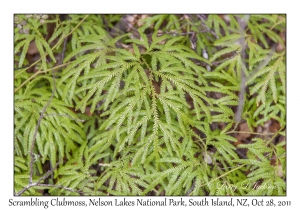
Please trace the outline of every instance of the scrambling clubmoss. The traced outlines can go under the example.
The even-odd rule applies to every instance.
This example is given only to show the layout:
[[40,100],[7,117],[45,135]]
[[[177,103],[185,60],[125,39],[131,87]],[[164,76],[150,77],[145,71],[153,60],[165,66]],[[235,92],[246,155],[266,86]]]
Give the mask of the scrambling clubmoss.
[[[285,49],[278,50],[279,45],[284,46],[285,15],[127,15],[41,15],[37,16],[18,15],[14,17],[15,24],[15,74],[15,141],[14,145],[15,167],[15,194],[28,186],[30,177],[36,184],[20,194],[27,195],[40,195],[46,193],[52,195],[262,195],[285,195],[286,185],[285,140],[278,140],[278,136],[284,136],[286,117],[286,87]],[[242,121],[246,121],[251,131],[247,144],[238,141],[234,134]],[[273,133],[258,133],[256,128],[270,121],[277,121],[281,127]],[[37,47],[34,59],[28,55],[28,49]],[[54,175],[43,178],[45,174],[54,169]],[[21,34],[19,25],[27,28]],[[237,111],[239,107],[242,111],[239,117]],[[263,185],[273,186],[268,188],[258,187]]]

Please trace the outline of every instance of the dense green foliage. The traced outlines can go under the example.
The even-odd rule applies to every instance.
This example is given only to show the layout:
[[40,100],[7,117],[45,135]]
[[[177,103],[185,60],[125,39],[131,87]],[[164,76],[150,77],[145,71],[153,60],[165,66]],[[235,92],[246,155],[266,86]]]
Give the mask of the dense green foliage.
[[[15,53],[15,101],[14,111],[15,121],[14,157],[15,171],[14,185],[16,194],[29,184],[31,155],[31,147],[33,143],[33,182],[38,180],[58,163],[53,176],[41,181],[53,187],[37,186],[25,191],[22,195],[41,195],[46,192],[52,195],[125,195],[286,195],[286,182],[285,141],[274,141],[277,136],[285,135],[286,111],[286,83],[285,50],[274,50],[274,45],[286,45],[280,33],[285,33],[285,15],[225,15],[168,15],[138,16],[106,15],[57,15],[45,16],[16,15],[14,35]],[[253,138],[246,144],[238,142],[234,135],[238,124],[246,120]],[[253,131],[271,120],[281,125],[277,133],[262,135]],[[36,48],[35,59],[30,59],[28,53],[35,44]],[[243,80],[245,87],[243,102],[239,94]],[[241,116],[237,118],[236,110],[240,103],[243,108]],[[242,157],[236,152],[244,149],[246,157]],[[63,51],[64,59],[60,59]],[[266,185],[271,187],[258,187]]]

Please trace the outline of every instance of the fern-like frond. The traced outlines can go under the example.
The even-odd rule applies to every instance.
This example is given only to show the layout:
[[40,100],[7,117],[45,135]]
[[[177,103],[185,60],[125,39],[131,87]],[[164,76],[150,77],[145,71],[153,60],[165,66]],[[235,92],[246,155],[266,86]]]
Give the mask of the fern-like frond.
[[[247,184],[249,192],[247,193],[250,195],[285,195],[286,186],[282,177],[284,172],[281,164],[285,164],[285,153],[276,151],[282,151],[282,144],[277,146],[273,149],[266,147],[266,142],[260,138],[256,138],[254,143],[246,145],[239,145],[239,147],[248,149],[247,155],[248,159],[241,160],[237,161],[244,164],[247,164],[251,172],[247,176]],[[275,152],[276,164],[275,166],[270,164],[273,152]]]
[[[81,127],[82,125],[80,121],[77,117],[61,100],[54,98],[49,106],[43,114],[43,119],[41,122],[36,139],[36,153],[42,157],[43,164],[49,158],[54,166],[57,162],[57,158],[61,161],[65,155],[69,156],[69,153],[79,145],[84,142],[85,135]],[[21,142],[22,155],[27,156],[31,147],[36,126],[42,112],[43,108],[47,104],[49,99],[51,96],[51,92],[44,87],[37,89],[32,89],[38,81],[37,79],[35,82],[30,84],[24,94],[15,96],[15,133],[17,141]]]
[[[278,59],[273,62],[269,65],[262,69],[261,69],[250,78],[247,82],[248,85],[252,84],[256,78],[256,84],[252,87],[250,89],[250,94],[254,94],[258,92],[259,92],[257,98],[256,102],[258,105],[261,101],[265,105],[267,97],[266,94],[267,90],[271,90],[273,99],[273,100],[276,104],[278,100],[278,95],[279,89],[276,87],[281,86],[281,82],[285,84],[285,77],[282,75],[285,75],[285,66],[283,62],[283,57],[279,57]],[[276,81],[278,77],[277,74],[281,74],[280,81]],[[285,92],[285,90],[282,91]]]
[[23,66],[24,60],[28,50],[28,49],[31,43],[31,47],[36,46],[37,49],[41,58],[42,63],[41,67],[42,71],[47,69],[47,61],[46,57],[48,54],[55,64],[56,60],[54,56],[53,51],[50,46],[50,42],[45,40],[44,36],[41,31],[40,26],[41,28],[42,24],[38,19],[34,18],[26,18],[25,15],[19,15],[17,16],[20,22],[25,21],[26,25],[25,26],[30,28],[29,34],[23,34],[16,30],[15,33],[14,42],[16,43],[14,51],[15,54],[21,53],[19,62],[18,66],[19,68]]
[[[22,70],[15,70],[14,123],[14,150],[15,192],[20,192],[32,181],[40,180],[41,184],[24,191],[24,195],[36,195],[40,194],[105,196],[150,195],[176,196],[183,195],[284,195],[286,190],[285,183],[286,176],[285,143],[286,109],[285,22],[285,15],[123,15],[43,15],[42,21],[40,15],[15,15],[14,44],[14,66]],[[236,115],[241,115],[248,125],[250,132],[246,132],[236,121]],[[278,122],[281,128],[276,134],[281,136],[269,138],[269,132],[277,129]],[[49,167],[56,167],[53,178],[49,176]],[[243,145],[245,134],[248,143]],[[263,186],[275,187],[270,189]]]
[[143,172],[141,166],[132,166],[128,159],[123,160],[116,161],[108,164],[107,165],[105,170],[101,176],[97,181],[96,185],[96,189],[100,191],[104,189],[110,194],[115,195],[141,195],[142,191],[140,189],[141,187],[146,188],[149,184],[143,180]]

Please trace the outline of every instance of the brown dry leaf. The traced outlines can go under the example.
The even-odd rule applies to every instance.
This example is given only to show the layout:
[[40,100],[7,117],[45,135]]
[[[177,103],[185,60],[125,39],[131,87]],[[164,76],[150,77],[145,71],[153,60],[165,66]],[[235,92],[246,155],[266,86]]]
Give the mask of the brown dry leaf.
[[276,168],[276,175],[280,177],[283,177],[282,166],[280,163]]
[[155,92],[158,94],[160,94],[160,83],[155,81],[154,79],[152,82],[152,83],[155,89]]
[[265,140],[269,139],[270,137],[271,136],[267,134],[274,133],[275,133],[279,131],[280,127],[280,126],[279,122],[278,122],[274,120],[269,120],[265,122],[263,126],[260,126],[260,125],[256,128],[256,132],[259,133],[266,134],[259,137]]
[[143,25],[144,23],[141,21],[150,15],[140,15],[142,16],[138,19],[137,24],[139,27]]
[[189,20],[190,19],[188,15],[183,15],[184,19]]
[[131,24],[132,25],[134,25],[135,19],[134,15],[130,15],[126,16],[126,18],[127,22]]
[[269,128],[269,130],[271,133],[275,133],[279,131],[280,127],[280,125],[278,121],[275,121],[273,120]]
[[236,140],[237,138],[238,142],[241,142],[241,140],[245,139],[251,136],[250,132],[251,132],[249,128],[247,123],[245,121],[243,124],[242,122],[239,126],[239,131],[242,132],[247,132],[245,133],[238,133],[236,136]]
[[129,47],[131,46],[127,45],[121,43],[121,46],[125,49],[131,48]]
[[277,156],[274,154],[272,154],[272,157],[270,163],[272,166],[276,166],[277,162]]
[[37,47],[35,41],[34,41],[30,43],[28,49],[27,54],[29,55],[33,55],[39,52]]
[[[278,42],[276,49],[276,52],[281,52],[285,50],[285,45],[282,44]],[[284,32],[280,32],[279,36],[281,37],[284,43],[285,43],[286,39],[285,34]]]
[[256,129],[257,134],[258,133],[262,133],[263,129],[264,128],[260,125],[258,125]]
[[128,26],[127,31],[131,31],[134,26],[138,21],[138,16],[140,15],[136,15],[136,14],[134,15],[127,15],[126,17],[126,21],[128,25],[129,23],[129,28]]
[[273,123],[271,122],[273,121],[269,120],[265,122],[263,126],[265,129],[269,129],[269,126]]
[[90,117],[94,114],[90,112],[90,107],[86,107],[85,114],[89,116]]
[[132,46],[130,45],[121,44],[122,47],[128,51],[132,53],[134,53],[134,50]]
[[142,47],[139,48],[140,54],[142,54],[146,52],[146,49]]
[[279,42],[276,48],[276,52],[281,52],[285,50],[285,46],[280,43]]

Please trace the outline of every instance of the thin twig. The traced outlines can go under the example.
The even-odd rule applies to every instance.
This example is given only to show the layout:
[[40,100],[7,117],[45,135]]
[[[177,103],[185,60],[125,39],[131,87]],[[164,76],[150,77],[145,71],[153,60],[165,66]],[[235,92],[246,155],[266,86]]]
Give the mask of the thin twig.
[[266,142],[266,146],[268,146],[275,138],[285,127],[281,127],[274,135],[271,139]]
[[24,193],[24,192],[30,188],[35,186],[39,186],[42,181],[49,177],[50,174],[55,170],[58,165],[58,162],[55,167],[47,172],[44,176],[40,178],[37,182],[33,183],[32,182],[30,183],[19,192],[14,194],[15,196],[19,196]]
[[246,82],[245,69],[246,65],[245,61],[246,57],[246,50],[245,33],[245,29],[247,25],[247,22],[239,20],[240,30],[241,38],[240,43],[242,48],[241,51],[241,57],[242,61],[241,70],[241,76],[240,89],[238,97],[239,97],[239,102],[236,113],[235,114],[235,122],[238,123],[241,119],[244,106],[244,97],[246,86]]
[[214,66],[217,66],[222,63],[233,58],[238,54],[234,53],[233,55],[224,59],[220,61],[216,61],[212,62],[213,67]]
[[[233,55],[224,59],[220,61],[215,61],[211,63],[211,66],[217,66],[222,63],[226,61],[234,58],[237,54],[235,52]],[[207,65],[206,63],[199,62],[195,62],[196,65],[204,66],[208,66]]]
[[273,135],[276,133],[263,133],[249,132],[240,131],[236,131],[232,130],[234,131],[226,132],[226,134],[235,133],[248,134],[259,135],[264,136]]
[[129,26],[129,28],[139,33],[137,29],[134,27],[133,26],[129,21],[128,22],[126,18],[121,19]]
[[32,183],[34,184],[29,184],[25,187],[19,192],[14,194],[14,196],[20,196],[21,195],[30,188],[37,185],[35,184],[37,183]]
[[55,188],[59,188],[63,189],[67,191],[69,191],[80,194],[80,195],[84,195],[85,194],[81,191],[77,191],[71,188],[68,188],[61,185],[44,184],[39,183],[44,180],[55,170],[58,165],[58,162],[55,167],[51,170],[48,171],[43,177],[39,179],[39,181],[35,183],[29,184],[19,192],[14,194],[14,196],[19,196],[23,194],[24,192],[32,187],[38,186],[39,187],[44,187],[48,188],[52,187]]
[[201,20],[201,24],[204,28],[205,26],[205,29],[209,32],[217,39],[219,39],[218,35],[206,25],[205,20],[206,22],[206,18],[204,17],[202,16],[204,15],[197,15],[197,17]]
[[[66,48],[66,44],[68,39],[68,37],[65,37],[62,51],[61,55],[60,64],[60,66],[63,62]],[[56,81],[54,76],[54,72],[52,70],[52,75],[54,83],[54,85]],[[53,172],[51,175],[51,180],[53,184],[54,182]],[[52,165],[50,161],[50,169],[52,169]],[[55,89],[56,92],[56,86],[54,87]],[[70,20],[70,15],[69,18]]]
[[237,110],[235,114],[235,120],[237,123],[241,120],[243,108],[244,108],[244,96],[246,89],[246,83],[252,76],[256,74],[256,72],[263,68],[268,64],[272,57],[274,53],[276,48],[276,44],[272,46],[272,49],[269,54],[267,58],[259,64],[256,68],[251,74],[250,76],[246,77],[245,72],[246,64],[245,60],[246,54],[246,50],[245,33],[245,29],[247,25],[247,23],[243,21],[239,20],[241,37],[240,41],[241,47],[242,45],[241,56],[242,60],[241,73],[241,77],[239,97],[239,104],[237,108]]
[[194,178],[193,181],[192,185],[188,192],[187,191],[186,196],[190,195],[193,191],[195,187],[196,178]]
[[200,32],[180,32],[182,33],[177,32],[173,31],[175,32],[170,31],[172,32],[161,32],[158,34],[169,34],[177,36],[181,36],[192,35],[199,33],[202,33]]
[[[33,168],[34,160],[34,151],[35,143],[39,127],[40,127],[41,122],[44,117],[46,110],[50,104],[54,97],[56,90],[56,80],[54,74],[54,73],[52,70],[53,86],[52,93],[50,98],[40,114],[40,116],[34,132],[33,138],[30,149],[30,168],[29,181],[29,185],[22,189],[17,195],[20,195],[31,187],[40,184],[43,180],[47,179],[52,172],[57,168],[58,164],[56,164],[56,166],[52,168],[51,163],[50,164],[50,169],[44,176],[39,179],[37,183],[33,183],[33,176],[34,166]],[[61,64],[62,64],[66,47],[67,37],[65,37],[62,53],[62,57],[60,63]]]
[[60,163],[55,163],[57,164],[53,167],[43,176],[37,181],[37,184],[40,184],[41,182],[49,177],[49,175],[53,174],[53,171],[56,170],[56,169],[59,164]]
[[37,124],[35,130],[31,146],[30,151],[30,171],[29,184],[32,184],[33,172],[34,154],[33,152],[34,150],[35,143],[38,130],[40,126],[41,120],[43,119],[44,115],[45,112],[47,108],[50,104],[53,99],[54,95],[56,91],[56,81],[53,72],[52,73],[53,80],[54,86],[54,87],[52,91],[52,94],[46,105],[44,107],[41,113]]
[[55,188],[60,188],[65,190],[68,191],[72,192],[77,193],[80,195],[84,195],[84,192],[80,191],[77,191],[71,188],[65,187],[61,185],[44,184],[43,184],[40,184],[36,186],[50,188],[50,187]]

